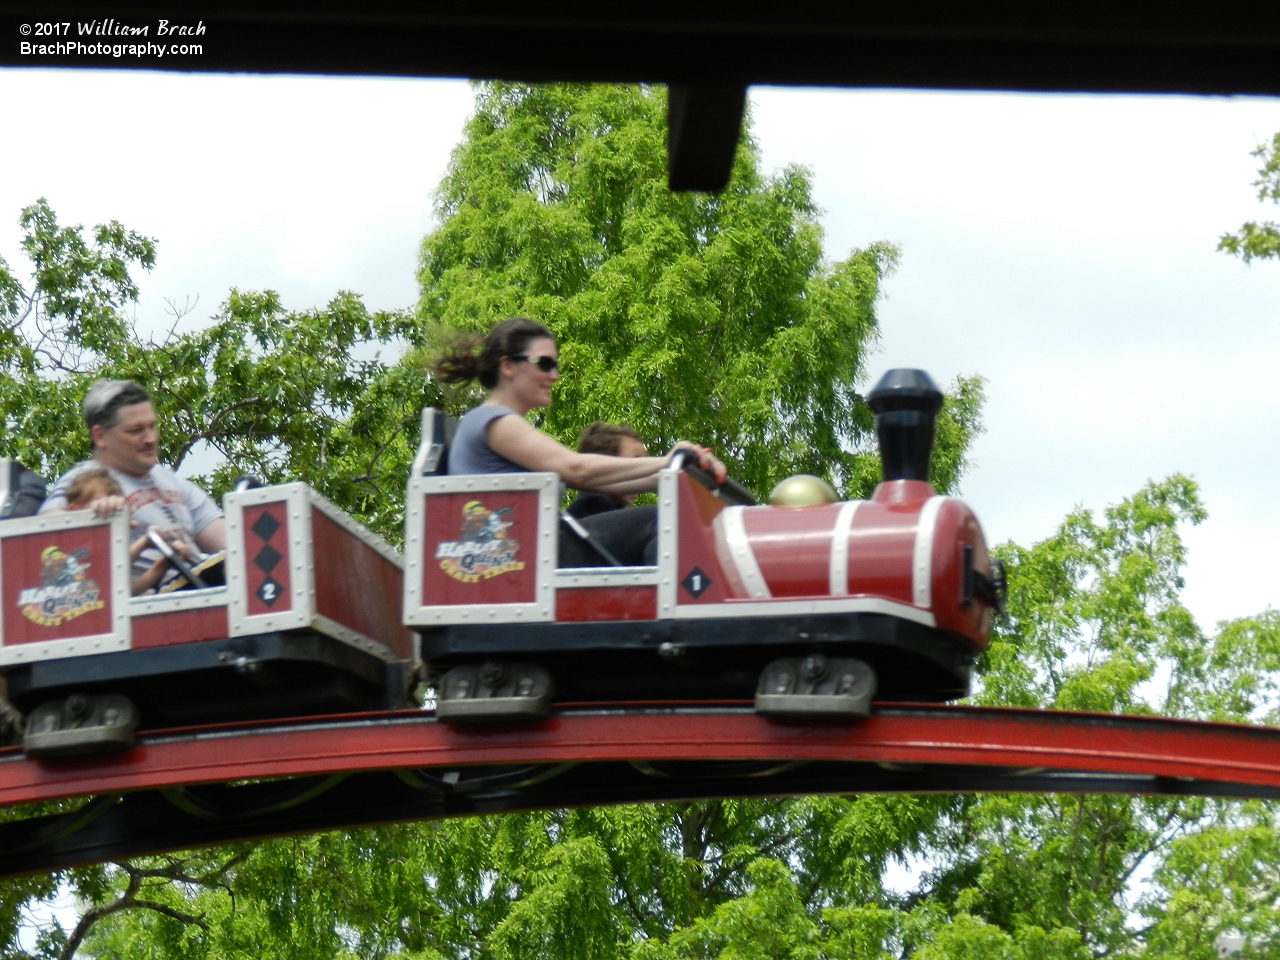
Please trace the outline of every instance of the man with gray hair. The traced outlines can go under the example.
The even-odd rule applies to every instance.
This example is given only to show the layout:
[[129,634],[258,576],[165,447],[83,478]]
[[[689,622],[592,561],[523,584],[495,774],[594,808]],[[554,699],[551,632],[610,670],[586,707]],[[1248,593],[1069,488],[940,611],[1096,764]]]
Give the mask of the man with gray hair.
[[[206,492],[157,462],[158,446],[157,423],[149,395],[140,385],[128,380],[97,380],[89,388],[82,405],[82,414],[91,439],[92,459],[80,463],[57,480],[39,512],[43,514],[67,510],[66,491],[78,474],[88,469],[105,468],[118,483],[123,494],[102,496],[86,505],[102,518],[128,508],[133,539],[153,526],[168,535],[181,537],[208,554],[225,548],[225,527],[221,512]],[[158,549],[144,550],[134,563],[134,577],[145,571],[160,557]]]

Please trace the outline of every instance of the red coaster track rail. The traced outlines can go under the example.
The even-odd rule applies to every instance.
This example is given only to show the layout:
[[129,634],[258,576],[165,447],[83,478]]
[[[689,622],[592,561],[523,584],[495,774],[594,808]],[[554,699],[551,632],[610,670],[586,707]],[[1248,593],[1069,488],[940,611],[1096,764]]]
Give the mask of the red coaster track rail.
[[849,726],[785,726],[758,718],[744,704],[665,704],[566,708],[541,725],[524,729],[456,729],[436,722],[431,713],[412,711],[239,724],[143,733],[135,749],[113,756],[55,763],[27,759],[15,748],[0,751],[0,806],[66,800],[68,812],[17,819],[0,825],[0,877],[206,844],[380,823],[525,809],[722,797],[874,792],[1105,792],[1280,798],[1280,729],[1159,718],[915,704],[881,704],[867,721]]

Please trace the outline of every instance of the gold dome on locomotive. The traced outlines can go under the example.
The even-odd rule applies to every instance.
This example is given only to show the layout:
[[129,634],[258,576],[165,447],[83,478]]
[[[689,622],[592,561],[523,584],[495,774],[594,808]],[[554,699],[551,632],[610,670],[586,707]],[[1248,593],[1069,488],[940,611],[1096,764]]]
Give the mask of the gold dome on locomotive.
[[813,475],[799,474],[785,479],[776,485],[770,493],[768,500],[770,505],[784,507],[800,507],[820,505],[837,502],[839,498],[833,487],[826,481]]

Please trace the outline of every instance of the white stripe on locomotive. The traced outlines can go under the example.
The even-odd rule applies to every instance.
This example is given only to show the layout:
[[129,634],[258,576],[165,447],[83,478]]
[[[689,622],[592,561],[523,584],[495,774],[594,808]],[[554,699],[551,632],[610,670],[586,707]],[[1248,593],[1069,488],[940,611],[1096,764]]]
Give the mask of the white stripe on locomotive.
[[850,501],[842,504],[836,519],[831,543],[829,565],[829,593],[834,596],[845,596],[849,595],[848,578],[848,559],[850,532],[858,509],[864,501]]
[[728,506],[717,517],[721,522],[726,545],[734,567],[749,597],[753,599],[770,599],[772,595],[758,564],[745,529],[743,506]]
[[941,508],[951,498],[943,496],[934,496],[925,502],[919,515],[914,545],[912,571],[913,601],[916,606],[930,609],[932,600],[931,589],[933,548],[938,517]]

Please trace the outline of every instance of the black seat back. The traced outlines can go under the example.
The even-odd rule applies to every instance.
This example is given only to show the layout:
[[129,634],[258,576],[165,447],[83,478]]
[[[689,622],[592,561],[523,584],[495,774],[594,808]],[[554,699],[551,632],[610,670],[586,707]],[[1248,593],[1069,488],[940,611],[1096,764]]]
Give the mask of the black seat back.
[[40,476],[17,461],[6,458],[0,458],[0,520],[32,516],[37,513],[46,496],[46,483]]

